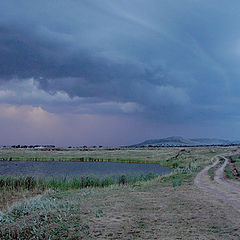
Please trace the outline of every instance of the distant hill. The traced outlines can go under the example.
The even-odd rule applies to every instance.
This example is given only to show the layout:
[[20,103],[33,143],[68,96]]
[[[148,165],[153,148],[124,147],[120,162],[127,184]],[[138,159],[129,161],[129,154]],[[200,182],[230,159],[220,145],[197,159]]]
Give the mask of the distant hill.
[[129,147],[133,147],[148,146],[150,145],[155,146],[190,146],[209,145],[222,145],[239,144],[240,142],[240,141],[235,141],[233,142],[228,140],[212,138],[185,138],[177,136],[173,136],[173,137],[164,138],[160,139],[153,139],[147,140],[138,144],[132,145]]

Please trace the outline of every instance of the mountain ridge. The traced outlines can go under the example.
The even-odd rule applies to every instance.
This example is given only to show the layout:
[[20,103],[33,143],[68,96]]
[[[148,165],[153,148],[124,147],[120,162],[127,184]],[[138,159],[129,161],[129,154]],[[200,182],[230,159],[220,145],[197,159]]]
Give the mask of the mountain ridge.
[[184,138],[180,136],[174,136],[170,137],[157,139],[149,139],[137,144],[132,145],[129,147],[136,147],[152,145],[153,146],[178,146],[190,146],[209,145],[224,145],[239,144],[240,142],[240,141],[232,141],[224,139],[212,138]]

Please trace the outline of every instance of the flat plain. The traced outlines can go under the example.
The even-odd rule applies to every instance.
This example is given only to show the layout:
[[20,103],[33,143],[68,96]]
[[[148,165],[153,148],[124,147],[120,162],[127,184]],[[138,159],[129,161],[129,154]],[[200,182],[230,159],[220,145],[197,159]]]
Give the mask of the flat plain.
[[[41,189],[13,191],[1,191],[1,202],[0,229],[0,239],[202,239],[239,239],[240,233],[240,213],[229,204],[195,185],[194,180],[198,172],[208,165],[212,164],[214,156],[225,153],[231,153],[239,149],[237,147],[201,147],[197,148],[180,148],[126,149],[91,149],[84,151],[77,149],[69,149],[57,151],[28,150],[16,149],[0,149],[0,159],[31,160],[73,160],[82,159],[91,161],[95,159],[118,161],[156,162],[173,168],[173,172],[166,176],[158,177],[148,181],[140,181],[133,184],[117,184],[106,187],[91,187],[62,191],[54,189]],[[211,181],[211,173],[208,180]]]

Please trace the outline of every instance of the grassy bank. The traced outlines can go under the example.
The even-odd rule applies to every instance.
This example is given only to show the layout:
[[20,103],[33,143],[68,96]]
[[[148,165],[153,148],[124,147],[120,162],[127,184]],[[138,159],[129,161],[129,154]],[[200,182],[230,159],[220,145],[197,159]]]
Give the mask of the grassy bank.
[[[102,179],[101,185],[98,179],[92,178],[86,177],[85,180],[87,184],[82,186],[82,179],[63,179],[52,182],[44,179],[46,186],[58,191],[46,191],[45,194],[36,196],[21,203],[14,204],[7,208],[7,211],[0,212],[0,239],[23,239],[36,237],[40,239],[58,239],[59,237],[65,239],[81,239],[82,235],[89,239],[97,239],[97,235],[91,237],[89,224],[90,221],[89,216],[100,220],[105,216],[108,211],[107,207],[108,205],[108,197],[112,198],[115,193],[122,195],[126,198],[126,194],[131,194],[140,190],[143,194],[146,190],[152,190],[157,185],[170,185],[170,190],[180,187],[193,178],[198,170],[197,168],[189,168],[185,169],[176,169],[172,174],[160,177],[152,174],[136,176],[125,176],[124,180],[122,176],[105,178]],[[13,226],[27,216],[30,216],[30,222],[18,226],[17,229],[14,227],[6,228],[6,226]],[[43,182],[35,183],[36,179],[32,178],[32,190],[38,186],[41,188]],[[89,223],[83,223],[80,219],[78,214],[79,212],[88,218]],[[22,179],[23,188],[28,188],[29,176]],[[69,226],[80,229],[80,232],[68,233]],[[16,191],[14,182],[19,178],[11,178],[13,184],[8,188]],[[137,226],[143,229],[145,228],[145,223],[137,220]],[[95,205],[87,210],[85,208],[89,200]],[[115,233],[109,232],[105,237],[112,240]],[[45,229],[45,224],[51,225],[49,229]],[[79,207],[79,200],[84,204]],[[72,216],[76,216],[76,221],[73,221]],[[105,199],[101,198],[103,193]],[[101,190],[102,186],[105,188]],[[111,198],[111,205],[113,200]],[[77,189],[79,191],[73,191]],[[134,201],[138,200],[134,198]],[[34,223],[32,222],[34,217]]]
[[159,176],[154,174],[150,173],[149,174],[133,175],[135,176],[127,175],[112,176],[100,177],[93,176],[71,177],[44,177],[22,176],[18,177],[12,176],[4,176],[0,177],[0,191],[25,191],[23,190],[33,191],[38,190],[43,191],[49,189],[61,191],[64,191],[72,189],[80,189],[90,187],[97,187],[101,188],[110,186],[111,185],[123,185],[134,184],[140,181],[147,181]]
[[141,163],[156,164],[160,164],[166,166],[175,167],[173,166],[175,165],[172,166],[172,161],[168,163],[166,161],[160,160],[150,160],[136,159],[132,159],[110,158],[97,158],[89,157],[69,158],[49,158],[23,157],[12,157],[8,158],[0,158],[0,161],[59,161],[63,162],[63,161],[82,162],[111,162],[130,163]]
[[240,181],[240,160],[239,155],[237,155],[229,157],[230,161],[230,162],[226,167],[224,171],[225,175],[226,178]]

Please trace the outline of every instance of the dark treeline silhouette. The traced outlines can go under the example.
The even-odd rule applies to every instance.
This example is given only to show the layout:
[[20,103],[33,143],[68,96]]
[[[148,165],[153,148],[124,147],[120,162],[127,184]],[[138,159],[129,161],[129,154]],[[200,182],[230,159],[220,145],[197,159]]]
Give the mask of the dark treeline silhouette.
[[53,145],[12,145],[11,148],[38,148],[42,147],[47,148],[54,148],[57,146]]

